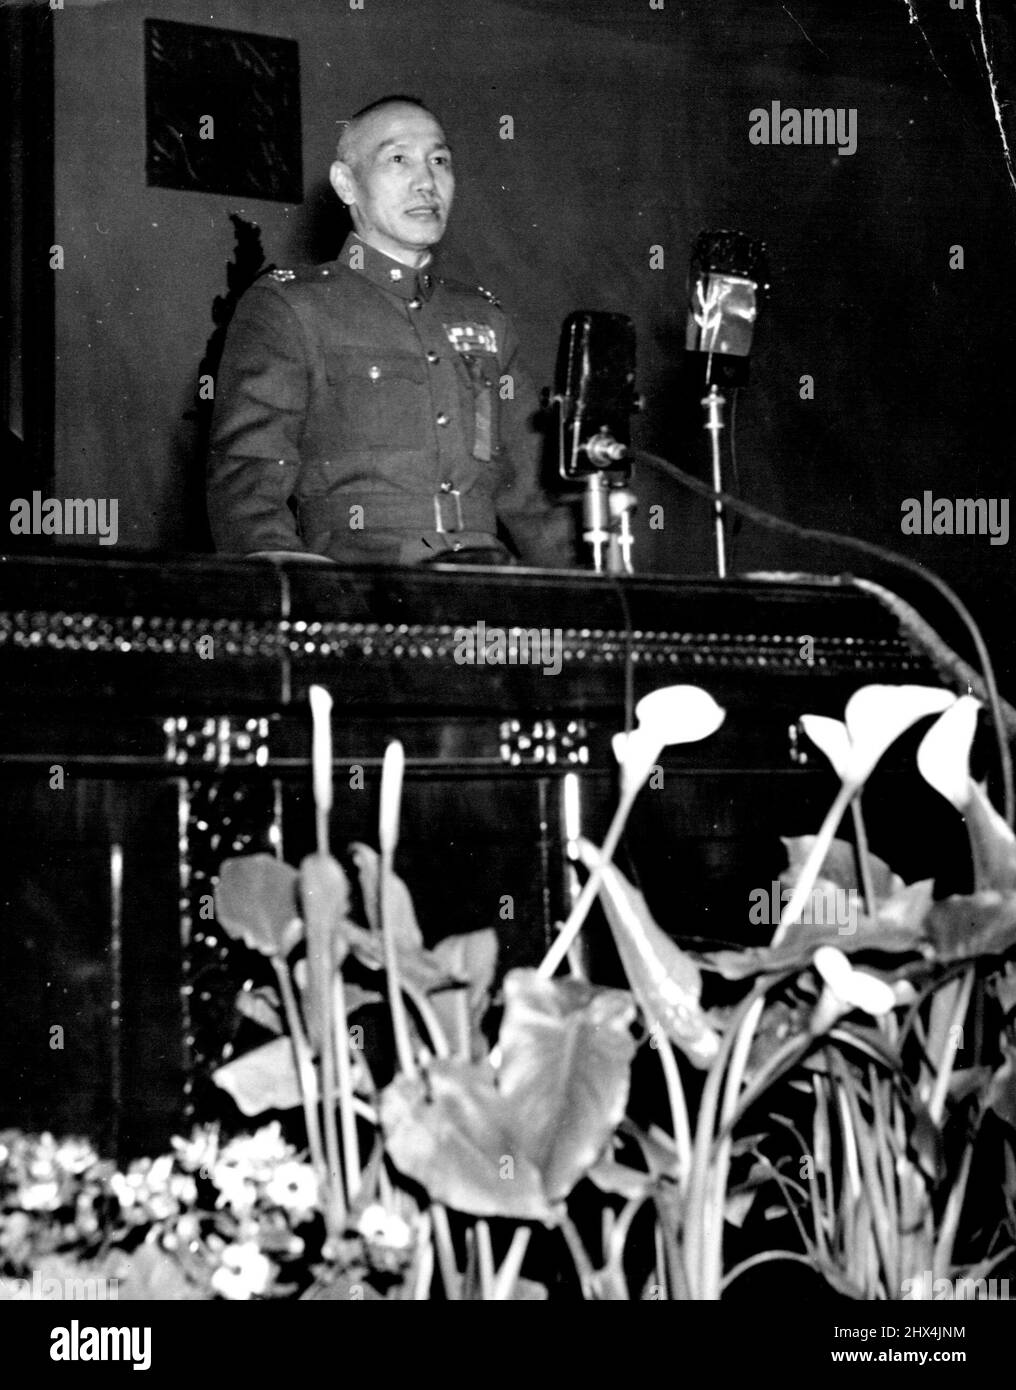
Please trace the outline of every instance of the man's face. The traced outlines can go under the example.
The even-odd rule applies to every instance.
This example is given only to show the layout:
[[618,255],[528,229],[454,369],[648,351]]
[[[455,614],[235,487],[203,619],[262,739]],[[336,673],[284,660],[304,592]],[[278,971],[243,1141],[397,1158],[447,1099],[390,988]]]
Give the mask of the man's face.
[[392,104],[370,114],[357,131],[347,161],[338,160],[331,166],[331,182],[337,193],[350,207],[355,229],[366,243],[409,266],[422,262],[427,250],[443,237],[454,194],[454,181],[450,153],[443,132],[434,117],[417,107]]

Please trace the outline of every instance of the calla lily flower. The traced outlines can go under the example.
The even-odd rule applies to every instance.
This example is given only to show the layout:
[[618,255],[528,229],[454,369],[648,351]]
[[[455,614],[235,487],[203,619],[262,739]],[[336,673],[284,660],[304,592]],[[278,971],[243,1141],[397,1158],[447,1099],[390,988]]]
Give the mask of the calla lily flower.
[[692,685],[677,685],[659,688],[642,698],[634,708],[638,723],[632,733],[615,735],[612,746],[621,768],[621,792],[620,801],[600,851],[600,858],[539,969],[540,978],[549,979],[560,964],[579,931],[602,884],[604,867],[611,862],[625,823],[639,791],[649,776],[665,746],[700,741],[715,732],[725,720],[726,713],[704,689]]
[[810,1030],[814,1036],[828,1031],[840,1017],[856,1009],[875,1017],[884,1016],[907,997],[905,990],[900,993],[884,980],[867,972],[854,968],[844,953],[834,947],[824,946],[815,951],[812,964],[823,981],[823,991],[811,1020]]
[[805,732],[814,744],[825,754],[834,770],[841,779],[845,778],[851,751],[850,739],[844,722],[827,716],[806,714],[802,716],[800,722]]
[[858,788],[864,783],[887,749],[910,727],[928,714],[940,713],[957,702],[957,697],[947,690],[915,685],[870,685],[858,690],[847,703],[844,722],[813,715],[803,715],[801,723],[808,735],[825,754],[845,785]]
[[[863,825],[855,798],[888,747],[922,717],[945,710],[956,702],[956,695],[942,689],[912,685],[901,686],[871,685],[858,690],[847,703],[844,722],[813,715],[801,716],[802,727],[828,757],[842,784],[826,816],[771,942],[778,946],[791,925],[797,921],[812,890],[843,814],[853,802],[864,872]],[[876,911],[872,893],[867,892],[869,913]]]
[[938,719],[921,742],[917,757],[918,768],[925,780],[948,801],[965,819],[972,852],[975,891],[990,890],[1012,893],[1016,889],[1016,835],[991,804],[985,787],[976,783],[970,773],[969,760],[980,704],[973,696],[964,695]]
[[704,689],[692,685],[676,685],[658,689],[643,697],[634,709],[639,724],[630,734],[616,734],[612,741],[613,750],[622,770],[622,789],[630,794],[639,789],[649,776],[664,747],[703,740],[716,731],[724,721],[726,713]]
[[917,754],[917,764],[922,777],[961,813],[969,806],[973,790],[969,761],[981,703],[971,695],[963,695],[942,714],[923,739]]

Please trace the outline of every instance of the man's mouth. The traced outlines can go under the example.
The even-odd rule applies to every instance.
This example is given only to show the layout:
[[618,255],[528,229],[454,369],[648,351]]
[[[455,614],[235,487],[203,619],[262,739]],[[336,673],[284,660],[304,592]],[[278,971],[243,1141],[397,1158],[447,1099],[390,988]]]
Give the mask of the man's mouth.
[[421,219],[426,218],[437,217],[441,214],[438,205],[417,205],[406,210],[406,215]]

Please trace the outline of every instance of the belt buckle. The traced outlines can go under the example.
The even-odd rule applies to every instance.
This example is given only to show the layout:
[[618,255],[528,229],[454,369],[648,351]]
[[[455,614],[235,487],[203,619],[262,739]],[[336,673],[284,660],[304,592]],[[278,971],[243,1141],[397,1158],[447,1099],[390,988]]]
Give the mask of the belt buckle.
[[[435,530],[440,534],[445,534],[449,532],[462,532],[464,528],[462,514],[460,489],[450,488],[434,494]],[[446,497],[454,498],[455,509],[455,526],[448,526],[444,525],[443,504]]]

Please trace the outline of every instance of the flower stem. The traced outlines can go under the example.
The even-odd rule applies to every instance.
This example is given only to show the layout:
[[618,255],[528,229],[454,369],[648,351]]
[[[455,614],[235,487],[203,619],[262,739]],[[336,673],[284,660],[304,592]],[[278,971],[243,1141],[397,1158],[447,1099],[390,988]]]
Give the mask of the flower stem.
[[790,927],[797,922],[814,887],[839,824],[857,788],[852,784],[843,782],[825,818],[801,872],[790,899],[782,914],[771,944],[775,946],[781,943]]
[[333,1001],[334,1042],[338,1073],[340,1111],[347,1191],[351,1202],[355,1198],[361,1185],[361,1165],[355,1112],[353,1108],[353,1082],[348,1023],[343,978],[340,971],[334,978]]
[[627,786],[624,790],[600,851],[599,859],[592,871],[556,939],[547,953],[537,971],[538,978],[546,980],[552,977],[567,954],[574,940],[581,928],[600,889],[604,869],[611,862],[639,788]]
[[447,1301],[461,1301],[460,1279],[454,1253],[454,1249],[446,1207],[439,1203],[431,1203],[431,1212],[437,1255]]
[[[325,1157],[317,1109],[317,1085],[310,1047],[304,1034],[287,965],[276,956],[272,959],[287,1019],[300,1087],[311,1159],[323,1188],[327,1193],[331,1188],[329,1169]],[[339,1224],[346,1216],[343,1210],[339,1216]],[[338,1202],[343,1201],[339,1192]]]
[[509,1301],[517,1281],[530,1240],[531,1232],[529,1227],[521,1226],[515,1230],[507,1256],[496,1276],[491,1296],[492,1301]]
[[874,919],[877,911],[877,901],[875,892],[867,834],[861,806],[861,791],[860,788],[851,800],[850,805],[855,834],[855,845],[864,897],[864,907],[867,916]]

